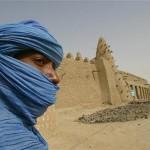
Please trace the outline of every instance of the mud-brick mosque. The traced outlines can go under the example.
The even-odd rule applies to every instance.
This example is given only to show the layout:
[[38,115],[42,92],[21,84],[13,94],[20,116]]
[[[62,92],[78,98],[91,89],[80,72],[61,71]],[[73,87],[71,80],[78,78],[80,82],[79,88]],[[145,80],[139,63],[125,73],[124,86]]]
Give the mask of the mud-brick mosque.
[[59,109],[63,108],[72,107],[80,105],[95,105],[95,104],[99,106],[103,104],[117,105],[118,104],[125,103],[130,101],[143,100],[150,100],[150,85],[147,80],[141,77],[134,75],[130,73],[119,70],[116,65],[109,46],[103,38],[100,38],[97,46],[96,57],[91,60],[87,58],[82,58],[81,53],[77,53],[76,57],[73,57],[71,53],[68,53],[64,59],[61,65],[58,69],[58,73],[61,79],[60,87],[61,89],[58,94],[56,106],[51,106],[45,114],[45,115],[41,117],[38,121],[37,127],[42,133],[47,139],[49,135],[47,131],[54,129],[56,121],[55,114],[55,109]]

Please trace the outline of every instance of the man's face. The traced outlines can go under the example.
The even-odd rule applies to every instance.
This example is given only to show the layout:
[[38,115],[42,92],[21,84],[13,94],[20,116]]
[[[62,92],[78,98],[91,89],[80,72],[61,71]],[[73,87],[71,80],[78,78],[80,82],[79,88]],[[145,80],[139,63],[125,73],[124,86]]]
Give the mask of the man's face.
[[60,80],[55,70],[55,68],[54,63],[49,60],[43,55],[40,53],[33,51],[34,52],[29,52],[21,54],[19,54],[16,58],[28,64],[29,64],[38,69],[50,79],[51,79],[54,84],[58,84],[60,81]]

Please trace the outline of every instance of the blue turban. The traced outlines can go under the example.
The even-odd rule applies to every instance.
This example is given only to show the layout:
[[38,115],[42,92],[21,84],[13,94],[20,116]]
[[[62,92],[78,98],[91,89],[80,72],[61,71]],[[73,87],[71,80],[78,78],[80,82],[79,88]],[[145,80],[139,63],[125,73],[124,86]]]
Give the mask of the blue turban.
[[54,37],[49,34],[47,30],[38,23],[34,21],[26,21],[16,24],[9,24],[0,26],[0,150],[47,150],[48,148],[47,144],[40,134],[34,126],[36,123],[36,119],[44,113],[49,106],[55,103],[56,97],[56,93],[58,89],[58,86],[54,84],[43,74],[38,70],[32,66],[14,58],[17,53],[20,52],[31,49],[40,52],[53,62],[58,67],[63,58],[63,54],[62,47],[58,43]]
[[33,49],[39,52],[40,52],[46,56],[58,67],[58,66],[62,60],[63,56],[63,53],[62,48],[58,43],[56,39],[51,35],[49,33],[46,28],[42,27],[38,22],[31,20],[29,21],[24,21],[17,24],[9,24],[0,26],[0,53],[8,55],[13,56],[17,53],[28,49]]

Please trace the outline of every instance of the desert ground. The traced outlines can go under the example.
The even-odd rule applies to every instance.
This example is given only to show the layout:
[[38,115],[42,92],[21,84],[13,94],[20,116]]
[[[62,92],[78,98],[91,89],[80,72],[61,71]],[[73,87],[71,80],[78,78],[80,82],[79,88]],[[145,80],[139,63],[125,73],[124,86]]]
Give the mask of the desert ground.
[[113,106],[105,105],[97,106],[93,106],[86,104],[88,105],[82,105],[74,107],[60,109],[56,109],[56,123],[55,128],[51,131],[49,141],[48,139],[49,146],[51,150],[150,150],[150,120],[149,118],[145,119],[139,119],[134,121],[120,122],[103,123],[87,124],[82,123],[76,120],[84,114],[90,114],[97,111],[98,110],[110,107],[112,107]]

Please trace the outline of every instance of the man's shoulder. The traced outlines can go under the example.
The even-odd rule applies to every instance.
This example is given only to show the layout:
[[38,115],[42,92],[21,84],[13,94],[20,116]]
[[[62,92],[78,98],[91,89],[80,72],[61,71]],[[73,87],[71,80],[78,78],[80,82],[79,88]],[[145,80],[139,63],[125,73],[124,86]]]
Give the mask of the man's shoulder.
[[23,123],[19,118],[8,110],[4,108],[1,108],[0,111],[0,150],[1,150],[1,147],[3,147],[3,150],[20,150],[24,149],[37,150],[48,150],[46,142],[44,142],[40,141],[38,136],[31,130],[26,126]]

